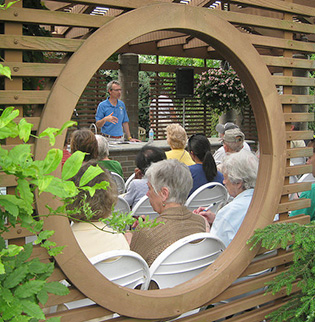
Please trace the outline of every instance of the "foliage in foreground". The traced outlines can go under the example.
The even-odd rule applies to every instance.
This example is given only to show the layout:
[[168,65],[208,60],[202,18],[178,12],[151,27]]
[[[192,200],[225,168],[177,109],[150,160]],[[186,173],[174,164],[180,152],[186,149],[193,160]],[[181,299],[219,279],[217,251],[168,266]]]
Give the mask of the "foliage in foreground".
[[315,222],[304,225],[300,225],[296,223],[283,223],[273,224],[256,231],[254,236],[247,242],[253,245],[251,249],[261,242],[261,246],[271,250],[280,247],[285,250],[290,244],[294,255],[293,263],[289,266],[288,270],[283,272],[272,281],[268,283],[267,292],[271,292],[275,294],[285,287],[289,296],[292,292],[292,284],[297,281],[297,285],[300,289],[299,293],[293,294],[290,300],[280,308],[267,316],[271,322],[291,321],[292,322],[310,322],[315,321],[315,229]]

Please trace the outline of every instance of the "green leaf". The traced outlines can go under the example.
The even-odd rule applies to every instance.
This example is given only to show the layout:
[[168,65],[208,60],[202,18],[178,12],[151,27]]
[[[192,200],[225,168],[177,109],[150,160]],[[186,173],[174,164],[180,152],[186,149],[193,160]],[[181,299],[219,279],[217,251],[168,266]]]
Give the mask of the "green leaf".
[[45,281],[37,280],[30,280],[32,281],[27,281],[27,282],[21,285],[19,285],[15,291],[14,296],[16,296],[20,298],[27,298],[33,295],[36,295],[43,287],[46,282]]
[[55,170],[61,162],[63,153],[62,152],[60,149],[50,149],[47,154],[44,161],[43,168],[43,172],[44,174],[48,174]]
[[54,233],[54,231],[51,231],[45,230],[41,232],[40,231],[39,237],[41,240],[45,240],[51,237]]
[[15,107],[7,107],[2,113],[0,117],[0,128],[4,127],[5,126],[11,122],[13,120],[19,115],[19,110],[16,110]]
[[31,146],[28,144],[21,144],[16,146],[9,151],[9,156],[13,161],[14,163],[19,165],[19,164],[23,165],[27,162],[25,161],[29,161],[31,156]]
[[62,181],[61,179],[54,177],[52,177],[52,179],[48,186],[44,189],[45,192],[49,192],[56,196],[60,197],[61,198],[66,198],[75,196],[78,192],[78,190],[74,183],[71,181]]
[[38,298],[39,302],[43,304],[43,305],[46,304],[46,303],[48,299],[48,295],[47,290],[46,292],[43,288],[37,295],[37,300]]
[[1,63],[0,66],[0,74],[5,76],[10,79],[11,79],[11,69],[7,66],[3,66]]
[[79,151],[77,151],[71,155],[66,161],[62,169],[62,178],[63,180],[67,180],[73,177],[78,172],[82,165],[82,163],[86,154],[86,153]]
[[77,124],[77,122],[73,121],[68,121],[66,122],[62,125],[62,126],[59,131],[57,131],[56,135],[58,135],[62,134],[62,133],[65,129],[70,127],[78,125]]
[[[52,176],[40,176],[37,181],[37,185],[39,190],[39,194],[47,189],[47,188],[51,183],[54,177]],[[36,182],[32,181],[31,182],[31,183],[36,184]]]
[[33,126],[34,125],[28,122],[27,122],[25,118],[22,118],[20,121],[18,126],[19,134],[20,140],[21,138],[24,142],[28,142],[31,132],[31,130]]
[[30,316],[39,319],[45,319],[45,316],[42,310],[39,305],[35,303],[28,300],[21,300],[21,305],[24,312]]
[[7,288],[13,288],[20,284],[24,279],[27,275],[29,271],[28,270],[28,266],[26,265],[22,265],[17,268],[11,273],[7,276],[3,284],[4,287]]
[[89,168],[85,171],[80,180],[79,185],[80,187],[85,185],[91,181],[93,179],[100,174],[104,172],[97,164],[94,168],[94,166],[89,166]]
[[47,264],[40,262],[40,261],[37,257],[30,262],[28,266],[29,270],[30,273],[35,275],[40,274],[42,274],[46,272],[47,268]]
[[56,128],[48,128],[42,132],[39,136],[39,138],[44,138],[42,137],[48,136],[50,145],[53,146],[55,143],[55,139],[56,133],[60,130]]
[[43,289],[49,293],[50,293],[62,296],[69,294],[69,289],[64,285],[59,282],[48,282],[50,283],[46,283]]
[[34,200],[34,196],[31,190],[29,183],[26,179],[23,179],[19,178],[17,188],[20,194],[20,197],[28,204],[31,209],[33,209],[33,205],[32,205]]
[[27,261],[30,257],[32,253],[33,247],[32,243],[28,243],[28,244],[23,245],[24,250],[19,253],[16,257],[16,264],[17,266],[22,264],[23,262]]
[[4,302],[8,304],[12,302],[14,299],[12,292],[11,292],[8,288],[0,286],[0,298],[2,298]]
[[[1,194],[0,199],[0,205],[9,213],[16,218],[18,217],[19,213],[19,209],[17,205],[13,202],[7,199],[9,199],[6,194],[6,196],[2,196]],[[14,195],[13,197],[15,197],[17,199]],[[12,197],[11,199],[13,199]]]

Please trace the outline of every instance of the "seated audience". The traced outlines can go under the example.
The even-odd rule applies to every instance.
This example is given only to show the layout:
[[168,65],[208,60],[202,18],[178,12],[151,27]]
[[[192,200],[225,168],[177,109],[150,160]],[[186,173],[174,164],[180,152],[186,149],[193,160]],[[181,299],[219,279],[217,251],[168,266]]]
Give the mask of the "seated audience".
[[86,162],[93,159],[97,159],[98,157],[98,146],[97,141],[94,134],[88,129],[81,129],[74,131],[71,135],[70,142],[70,146],[71,152],[72,154],[77,151],[86,152],[85,159],[84,157],[84,162]]
[[158,213],[157,222],[165,222],[153,228],[143,228],[133,232],[130,247],[130,249],[140,254],[150,266],[159,254],[174,242],[186,236],[200,232],[207,232],[208,226],[204,218],[189,211],[184,205],[192,185],[192,179],[188,167],[177,160],[164,160],[159,162],[152,164],[146,173],[149,190],[147,194],[154,210]]
[[[299,198],[304,198],[311,199],[311,206],[308,208],[301,209],[295,210],[290,213],[290,216],[293,216],[301,214],[309,215],[311,221],[315,220],[315,183],[313,183],[311,189],[312,190],[304,191],[300,194]],[[315,139],[314,139],[309,142],[307,146],[313,148],[313,155],[308,159],[307,164],[313,165],[312,166],[312,174],[315,178]]]
[[[225,133],[225,131],[233,129],[239,129],[239,128],[236,124],[229,122],[228,123],[222,124],[217,124],[216,129],[219,135],[219,138],[223,139],[223,137]],[[226,152],[224,148],[224,146],[221,146],[214,154],[213,156],[217,165],[221,163],[226,154]],[[248,150],[249,151],[251,150],[248,144],[244,141],[243,144],[244,149]]]
[[114,172],[118,174],[123,178],[123,172],[121,164],[118,161],[114,160],[110,160],[108,156],[109,156],[109,145],[107,140],[104,136],[96,134],[95,136],[98,144],[98,155],[99,161],[98,163],[110,171],[110,172]]
[[187,135],[185,130],[181,125],[177,124],[173,123],[175,124],[171,124],[166,127],[167,137],[167,142],[170,146],[171,147],[171,151],[167,151],[166,153],[167,159],[176,159],[185,164],[189,166],[195,164],[188,152],[185,149],[187,142]]
[[[93,197],[86,191],[81,191],[77,196],[72,204],[67,207],[70,209],[79,208],[80,212],[74,215],[73,214],[74,219],[71,228],[82,250],[87,257],[90,258],[107,251],[118,249],[130,249],[127,241],[123,234],[116,233],[109,227],[98,221],[101,218],[106,218],[111,215],[112,206],[117,202],[117,188],[108,171],[103,168],[105,171],[94,178],[86,185],[93,186],[104,181],[108,181],[110,184],[106,190],[102,189],[97,189]],[[91,166],[97,166],[97,160],[93,160],[85,163],[78,172],[71,180],[78,186],[81,178],[87,169]],[[84,212],[84,208],[80,208],[85,197],[85,202],[88,202],[94,214],[92,218],[88,220]]]
[[146,194],[148,190],[147,181],[146,176],[145,178],[146,171],[152,163],[160,161],[166,159],[165,152],[161,149],[157,147],[149,145],[145,145],[139,152],[136,157],[135,163],[136,163],[135,175],[135,179],[131,181],[126,193],[123,197],[127,201],[131,208]]
[[217,171],[217,167],[211,153],[211,146],[209,140],[202,134],[194,134],[189,138],[188,143],[188,149],[191,156],[195,164],[190,166],[189,167],[193,180],[193,186],[189,194],[190,195],[197,189],[201,186],[207,183],[212,182],[217,182],[223,184],[223,176],[221,172]]
[[244,149],[239,152],[230,154],[226,156],[222,164],[224,179],[224,183],[229,193],[234,199],[218,211],[216,215],[210,211],[203,211],[205,208],[199,208],[194,212],[200,214],[208,219],[209,223],[212,224],[210,231],[211,235],[222,240],[226,247],[228,246],[236,234],[244,219],[251,201],[253,194],[257,176],[258,168],[258,158],[251,152]]

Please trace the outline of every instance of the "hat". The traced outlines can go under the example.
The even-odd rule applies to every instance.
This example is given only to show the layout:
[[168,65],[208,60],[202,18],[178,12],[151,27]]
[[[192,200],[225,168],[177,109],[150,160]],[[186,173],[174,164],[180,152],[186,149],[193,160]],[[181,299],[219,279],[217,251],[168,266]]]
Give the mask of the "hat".
[[224,135],[222,139],[222,141],[225,141],[231,143],[239,142],[244,141],[245,137],[244,133],[239,130],[241,129],[237,128],[232,129],[226,130]]
[[226,130],[232,129],[239,128],[237,125],[231,122],[228,122],[224,124],[217,124],[216,128],[215,128],[218,133],[224,134]]

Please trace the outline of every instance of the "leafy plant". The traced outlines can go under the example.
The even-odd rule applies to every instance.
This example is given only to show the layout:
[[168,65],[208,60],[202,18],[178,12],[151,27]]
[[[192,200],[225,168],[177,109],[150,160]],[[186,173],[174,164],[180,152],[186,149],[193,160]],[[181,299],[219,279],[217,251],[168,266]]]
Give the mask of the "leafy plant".
[[297,281],[297,285],[300,289],[300,292],[293,294],[290,300],[277,310],[270,313],[267,317],[272,322],[288,321],[295,322],[310,322],[315,321],[315,226],[315,222],[304,225],[300,225],[296,223],[279,223],[270,225],[262,229],[258,229],[248,242],[252,245],[251,250],[259,243],[264,247],[268,249],[275,249],[279,247],[286,249],[289,245],[294,253],[293,263],[285,271],[281,273],[272,281],[268,283],[267,292],[278,293],[284,286],[289,296],[292,292],[292,284]]
[[200,97],[201,103],[210,108],[215,113],[221,114],[226,112],[231,109],[235,109],[242,110],[242,108],[248,106],[250,102],[244,87],[240,79],[236,73],[232,68],[226,69],[220,68],[218,69],[210,69],[207,71],[202,73],[196,81],[196,94]]

